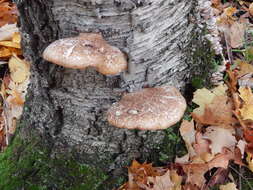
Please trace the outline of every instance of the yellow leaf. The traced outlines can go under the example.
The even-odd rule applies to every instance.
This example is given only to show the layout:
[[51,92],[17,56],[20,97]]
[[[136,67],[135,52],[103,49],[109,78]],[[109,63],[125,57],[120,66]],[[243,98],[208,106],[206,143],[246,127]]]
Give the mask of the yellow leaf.
[[242,107],[244,108],[239,109],[240,112],[244,120],[251,119],[249,120],[253,120],[253,104],[247,104]]
[[171,180],[174,184],[174,186],[172,190],[181,190],[181,188],[182,180],[183,180],[182,176],[179,176],[175,170],[171,170],[170,176]]
[[21,83],[26,80],[26,79],[29,75],[30,74],[29,69],[29,64],[26,62],[20,59],[16,56],[12,56],[10,60],[9,61],[9,67],[11,75],[11,78],[14,82]]
[[233,183],[229,183],[225,185],[220,185],[219,189],[222,190],[237,190],[236,185]]
[[228,89],[226,85],[222,85],[222,84],[217,87],[211,90],[209,90],[205,88],[199,89],[195,92],[194,91],[194,96],[192,101],[198,105],[200,106],[193,111],[195,114],[202,115],[204,114],[205,106],[212,103],[212,102],[216,96],[221,96],[226,94],[226,90]]
[[13,53],[18,54],[16,55],[21,55],[22,53],[20,49],[12,48],[8,47],[10,48],[4,47],[0,47],[0,58],[6,58],[11,57]]
[[24,102],[23,98],[22,98],[20,93],[15,90],[14,89],[13,95],[12,93],[13,99],[11,101],[12,104],[19,105],[23,105],[24,103]]
[[194,111],[193,112],[197,114],[202,115],[204,112],[205,106],[206,104],[210,104],[213,100],[215,96],[216,95],[212,93],[212,92],[205,88],[201,88],[203,89],[198,89],[195,93],[194,91],[194,96],[192,101],[198,105],[199,105],[199,108],[194,109]]
[[249,7],[249,12],[253,17],[253,3],[251,3]]
[[247,153],[247,157],[246,160],[248,164],[248,168],[253,172],[253,159],[251,154],[249,153]]
[[226,16],[231,17],[233,17],[233,14],[236,13],[237,9],[234,7],[229,7],[225,9],[224,10],[224,14],[225,12]]
[[10,41],[1,41],[0,44],[2,46],[15,48],[20,49],[21,48],[20,43],[18,43]]
[[20,44],[21,41],[21,37],[19,32],[15,32],[12,37],[12,42]]
[[241,99],[243,100],[243,105],[241,109],[239,109],[240,112],[242,117],[244,120],[248,119],[253,120],[253,95],[251,89],[247,87],[240,87],[239,90]]
[[237,60],[237,63],[240,69],[240,71],[238,73],[238,77],[242,77],[244,75],[249,73],[253,73],[253,65],[249,64],[246,62],[241,60]]

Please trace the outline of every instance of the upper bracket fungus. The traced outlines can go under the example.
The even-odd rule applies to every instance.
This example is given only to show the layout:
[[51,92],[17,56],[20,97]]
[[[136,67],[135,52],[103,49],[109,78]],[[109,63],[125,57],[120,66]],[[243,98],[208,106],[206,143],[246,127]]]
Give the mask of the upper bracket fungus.
[[68,68],[79,69],[84,69],[87,67],[93,67],[99,72],[105,75],[114,75],[119,73],[127,69],[127,63],[126,56],[117,48],[107,43],[103,38],[101,34],[95,33],[81,33],[79,36],[75,37],[66,38],[58,40],[52,43],[44,50],[43,54],[43,58],[48,61]]
[[131,93],[124,95],[120,101],[112,105],[112,106],[108,111],[108,120],[110,124],[120,128],[134,129],[147,130],[154,130],[165,129],[177,123],[182,117],[185,111],[186,107],[186,102],[184,98],[180,93],[175,87],[167,86],[161,86],[163,87],[149,88],[145,88],[140,91]]

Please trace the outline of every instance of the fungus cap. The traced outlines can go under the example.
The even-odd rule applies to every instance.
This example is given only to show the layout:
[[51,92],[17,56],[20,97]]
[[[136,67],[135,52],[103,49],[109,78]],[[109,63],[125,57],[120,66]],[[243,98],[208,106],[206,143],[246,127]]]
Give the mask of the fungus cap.
[[115,75],[127,69],[127,63],[125,55],[117,48],[107,43],[103,38],[101,34],[93,33],[81,33],[79,36],[75,37],[66,38],[58,40],[52,43],[44,50],[43,54],[43,58],[48,61],[68,68],[79,69],[84,69],[87,67],[93,67],[99,72],[105,75]]
[[124,95],[120,101],[112,105],[112,107],[108,110],[107,114],[109,123],[114,126],[121,128],[133,129],[148,130],[154,130],[165,129],[177,123],[182,117],[185,111],[186,107],[186,102],[184,98],[181,94],[175,87],[167,86],[161,86],[163,87],[149,88],[145,88],[140,91]]

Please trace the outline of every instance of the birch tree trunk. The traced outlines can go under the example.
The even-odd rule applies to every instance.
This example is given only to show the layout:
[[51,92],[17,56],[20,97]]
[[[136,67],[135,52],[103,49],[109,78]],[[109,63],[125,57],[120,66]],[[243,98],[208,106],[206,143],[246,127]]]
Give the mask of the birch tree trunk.
[[[127,165],[132,159],[139,159],[146,160],[158,151],[164,137],[164,131],[144,131],[119,129],[109,125],[106,119],[106,112],[112,104],[120,99],[123,93],[140,90],[141,88],[158,86],[166,84],[175,86],[184,91],[185,85],[189,80],[192,68],[187,52],[191,48],[192,38],[196,33],[195,23],[190,21],[190,17],[194,17],[195,1],[191,0],[31,0],[16,0],[20,14],[20,29],[22,33],[22,44],[24,55],[31,63],[31,82],[22,119],[23,126],[18,133],[24,139],[29,140],[38,135],[50,150],[50,157],[61,154],[73,154],[75,159],[84,164],[94,165],[106,171],[113,171]],[[100,32],[109,43],[119,48],[128,55],[129,62],[128,71],[116,76],[104,76],[92,69],[80,70],[67,69],[52,64],[43,60],[41,56],[43,51],[48,44],[60,38],[75,36],[83,32]]]

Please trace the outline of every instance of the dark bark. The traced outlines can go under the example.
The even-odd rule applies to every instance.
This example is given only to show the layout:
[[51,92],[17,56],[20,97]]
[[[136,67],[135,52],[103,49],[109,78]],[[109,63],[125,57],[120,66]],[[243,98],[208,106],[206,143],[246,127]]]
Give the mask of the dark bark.
[[[164,136],[164,131],[143,131],[119,129],[108,125],[106,118],[106,112],[113,102],[118,101],[124,92],[137,90],[146,87],[170,84],[183,90],[185,85],[189,78],[191,68],[187,62],[187,50],[191,44],[192,35],[196,33],[193,23],[189,22],[189,17],[193,17],[194,0],[86,0],[16,0],[20,14],[20,27],[22,34],[22,44],[25,57],[32,63],[31,72],[31,82],[22,120],[25,124],[21,133],[23,137],[28,139],[39,134],[51,148],[51,154],[73,152],[81,162],[96,165],[108,171],[125,166],[127,162],[135,158],[147,159],[153,151],[157,150],[157,146],[162,143]],[[44,61],[41,57],[44,48],[51,42],[57,39],[77,35],[82,32],[101,32],[106,40],[111,44],[118,47],[128,55],[129,61],[128,71],[118,76],[104,76],[92,69],[78,70],[66,69]]]

